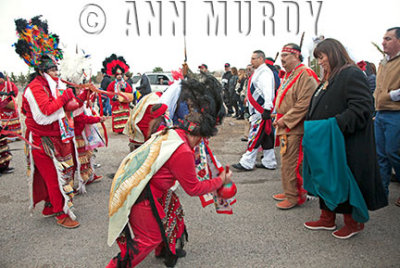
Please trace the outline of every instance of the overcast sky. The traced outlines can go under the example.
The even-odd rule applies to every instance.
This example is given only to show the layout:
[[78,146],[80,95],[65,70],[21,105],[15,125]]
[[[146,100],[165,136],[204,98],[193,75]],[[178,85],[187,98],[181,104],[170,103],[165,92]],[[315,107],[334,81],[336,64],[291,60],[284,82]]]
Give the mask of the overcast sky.
[[[134,73],[150,71],[158,65],[165,70],[177,70],[184,60],[184,47],[183,28],[186,32],[187,61],[192,70],[197,70],[197,66],[203,63],[207,64],[210,70],[222,70],[224,63],[228,62],[239,68],[244,67],[249,63],[252,51],[260,49],[273,58],[284,44],[290,42],[299,43],[302,31],[306,32],[303,47],[303,53],[306,57],[313,47],[312,38],[318,35],[335,38],[342,42],[348,49],[354,60],[368,60],[378,64],[382,56],[371,44],[372,40],[381,45],[383,35],[388,27],[400,26],[400,0],[373,0],[269,1],[205,1],[201,0],[171,1],[152,1],[138,0],[134,1],[78,0],[61,1],[55,0],[1,0],[0,5],[0,70],[5,70],[9,73],[28,72],[28,67],[16,54],[12,45],[16,40],[14,19],[21,18],[29,19],[40,14],[48,21],[50,31],[59,35],[66,51],[74,51],[76,44],[90,54],[94,73],[100,70],[102,61],[112,53],[124,56]],[[175,24],[175,37],[173,33],[172,24]],[[149,25],[152,31],[150,36]],[[217,19],[219,23],[216,28]]]

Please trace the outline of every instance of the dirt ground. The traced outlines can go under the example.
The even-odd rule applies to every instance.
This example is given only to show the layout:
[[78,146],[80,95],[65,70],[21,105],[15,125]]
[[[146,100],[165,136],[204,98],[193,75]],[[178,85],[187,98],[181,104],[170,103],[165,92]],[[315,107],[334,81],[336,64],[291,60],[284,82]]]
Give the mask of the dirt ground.
[[[400,239],[400,208],[392,204],[400,195],[400,183],[392,183],[390,189],[390,205],[385,208],[370,213],[370,220],[366,225],[365,230],[350,240],[342,241],[334,238],[329,231],[309,231],[303,227],[303,223],[311,219],[317,219],[319,215],[318,201],[309,201],[302,206],[286,211],[277,210],[271,196],[281,191],[279,164],[278,169],[271,171],[257,169],[250,172],[234,173],[233,178],[238,187],[237,202],[233,207],[234,215],[218,215],[212,205],[203,209],[198,198],[188,196],[182,189],[178,190],[185,213],[185,221],[188,227],[189,241],[185,247],[188,256],[179,260],[176,267],[355,267],[399,267],[400,257],[398,246]],[[101,148],[96,156],[96,163],[102,164],[95,173],[105,176],[101,182],[88,186],[87,193],[76,197],[75,202],[76,214],[81,224],[80,228],[69,230],[57,226],[54,218],[42,218],[41,211],[43,205],[39,204],[35,210],[29,212],[29,189],[27,184],[26,167],[22,141],[11,143],[14,157],[10,166],[15,168],[15,173],[0,176],[0,213],[1,217],[0,232],[0,267],[105,267],[109,260],[118,253],[118,248],[115,244],[111,248],[106,245],[108,218],[108,203],[111,180],[106,176],[115,172],[121,161],[129,151],[127,137],[111,133],[109,120],[109,148]],[[244,128],[244,121],[227,118],[219,129],[219,134],[211,140],[211,147],[220,161],[225,164],[237,163],[247,144],[240,141]],[[151,253],[138,267],[164,267],[163,263]],[[343,224],[343,218],[339,216],[337,222],[340,228]]]

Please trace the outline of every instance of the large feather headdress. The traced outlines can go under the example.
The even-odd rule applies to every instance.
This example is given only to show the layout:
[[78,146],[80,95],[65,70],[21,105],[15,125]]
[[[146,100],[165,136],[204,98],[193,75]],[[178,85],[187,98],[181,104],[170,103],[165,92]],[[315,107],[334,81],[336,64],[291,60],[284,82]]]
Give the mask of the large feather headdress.
[[119,70],[123,73],[125,73],[129,71],[129,66],[126,62],[124,58],[121,56],[117,57],[117,55],[113,54],[111,56],[106,58],[103,62],[103,67],[102,72],[107,74],[111,76],[111,75],[115,75],[118,71]]
[[59,46],[59,37],[55,34],[49,33],[48,28],[47,21],[41,21],[41,15],[33,17],[28,23],[25,19],[19,19],[15,20],[16,29],[18,37],[18,41],[14,44],[16,53],[24,60],[27,65],[36,69],[40,69],[44,70],[55,65],[57,61],[63,58],[63,53]]

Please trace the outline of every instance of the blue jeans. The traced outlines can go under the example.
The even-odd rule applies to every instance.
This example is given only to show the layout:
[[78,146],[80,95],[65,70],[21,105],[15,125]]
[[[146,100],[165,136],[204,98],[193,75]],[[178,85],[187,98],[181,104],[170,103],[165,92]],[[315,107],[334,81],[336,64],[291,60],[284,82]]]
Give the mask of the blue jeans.
[[378,159],[382,181],[387,195],[389,194],[389,185],[391,176],[392,168],[395,170],[397,180],[400,180],[400,111],[378,111],[375,118],[375,135]]
[[[101,99],[103,108],[103,112],[104,116],[111,116],[112,114],[112,109],[110,108],[112,108],[110,104],[110,100],[107,96],[103,96],[103,94],[100,99]],[[98,105],[100,109],[100,104],[98,104]]]

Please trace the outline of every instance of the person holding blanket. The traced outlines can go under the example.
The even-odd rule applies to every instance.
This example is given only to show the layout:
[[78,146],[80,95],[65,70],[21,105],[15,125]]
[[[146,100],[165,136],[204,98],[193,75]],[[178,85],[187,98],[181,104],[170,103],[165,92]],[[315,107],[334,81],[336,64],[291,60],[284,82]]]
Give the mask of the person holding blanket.
[[337,40],[328,38],[317,45],[314,51],[314,55],[324,70],[324,75],[311,100],[304,127],[303,147],[304,157],[303,169],[304,187],[307,191],[320,198],[321,215],[319,220],[306,222],[303,226],[312,230],[336,230],[336,213],[344,213],[344,226],[331,234],[335,237],[341,239],[347,239],[355,235],[364,229],[364,223],[369,219],[368,210],[374,210],[387,206],[387,200],[379,173],[376,154],[372,116],[374,110],[373,105],[373,99],[365,76],[350,58],[343,45]]

